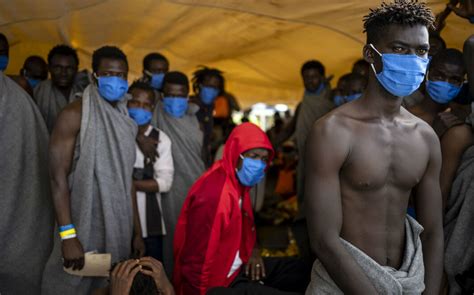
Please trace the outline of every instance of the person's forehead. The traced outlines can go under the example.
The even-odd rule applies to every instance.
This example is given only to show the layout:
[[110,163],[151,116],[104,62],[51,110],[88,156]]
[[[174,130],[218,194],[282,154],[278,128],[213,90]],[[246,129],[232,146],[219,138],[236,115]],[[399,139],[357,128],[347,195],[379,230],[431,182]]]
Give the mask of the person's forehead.
[[149,64],[150,68],[165,68],[169,65],[168,64],[165,60],[159,59],[152,59]]
[[110,58],[102,58],[100,61],[98,68],[101,71],[108,71],[127,72],[128,70],[127,65],[125,61],[120,59]]
[[402,43],[411,47],[416,48],[422,46],[429,46],[429,35],[427,27],[422,25],[416,25],[412,26],[406,25],[397,25],[393,24],[395,25],[390,25],[384,28],[384,35],[378,40],[386,45],[397,43]]
[[319,76],[320,74],[318,70],[314,68],[309,68],[311,69],[305,69],[307,70],[303,71],[303,76]]
[[203,83],[206,84],[210,85],[215,86],[220,84],[220,80],[214,75],[209,75],[205,77],[204,76]]
[[261,148],[253,148],[255,149],[251,149],[245,152],[244,154],[252,154],[250,153],[258,154],[262,156],[267,156],[269,155],[269,151],[267,149]]
[[462,65],[450,63],[442,62],[440,62],[433,64],[429,71],[436,72],[441,72],[447,76],[464,76],[465,72],[464,68]]
[[51,59],[51,65],[75,65],[76,63],[76,62],[73,56],[67,55],[54,55]]
[[134,100],[142,102],[144,102],[152,104],[153,102],[153,98],[151,93],[150,92],[143,89],[137,88],[133,88],[130,92]]
[[47,70],[47,69],[46,65],[38,61],[31,61],[33,62],[28,62],[25,66],[26,69],[33,71],[42,71]]
[[184,85],[171,83],[165,83],[164,87],[166,91],[182,91],[186,92],[188,89],[188,87]]

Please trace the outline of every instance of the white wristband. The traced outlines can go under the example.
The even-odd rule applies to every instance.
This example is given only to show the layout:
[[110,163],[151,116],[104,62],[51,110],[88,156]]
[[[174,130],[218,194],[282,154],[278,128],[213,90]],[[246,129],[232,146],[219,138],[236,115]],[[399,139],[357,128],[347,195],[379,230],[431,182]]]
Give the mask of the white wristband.
[[71,234],[63,237],[61,237],[61,241],[62,239],[63,241],[69,239],[75,238],[78,236],[75,234]]

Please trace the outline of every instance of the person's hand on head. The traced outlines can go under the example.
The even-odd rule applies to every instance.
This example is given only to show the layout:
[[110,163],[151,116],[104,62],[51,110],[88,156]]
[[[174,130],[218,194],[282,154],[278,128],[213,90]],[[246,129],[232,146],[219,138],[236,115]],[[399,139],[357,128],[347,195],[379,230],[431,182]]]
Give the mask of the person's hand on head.
[[68,239],[62,241],[62,246],[63,264],[65,268],[71,268],[71,266],[73,270],[81,270],[84,266],[84,251],[82,245],[77,237],[76,238]]
[[153,164],[158,156],[157,148],[158,142],[156,139],[146,136],[140,133],[137,137],[137,142],[140,149],[144,155],[146,159],[147,163],[150,160]]
[[467,19],[472,23],[474,22],[474,0],[461,0],[459,4],[459,6],[454,5],[450,3],[448,6],[454,13],[460,17]]
[[111,274],[110,281],[110,295],[129,295],[130,291],[132,285],[136,274],[139,272],[142,267],[138,262],[138,260],[132,259],[134,260],[129,260],[122,262],[115,266]]
[[174,290],[165,273],[164,268],[161,262],[151,257],[145,257],[141,258],[139,262],[142,267],[140,271],[144,274],[152,277],[155,283],[160,294],[169,295],[175,295]]
[[249,261],[245,267],[245,275],[254,281],[258,281],[264,279],[266,276],[265,268],[263,260],[260,254],[260,250],[257,246],[252,252],[252,254],[249,260]]

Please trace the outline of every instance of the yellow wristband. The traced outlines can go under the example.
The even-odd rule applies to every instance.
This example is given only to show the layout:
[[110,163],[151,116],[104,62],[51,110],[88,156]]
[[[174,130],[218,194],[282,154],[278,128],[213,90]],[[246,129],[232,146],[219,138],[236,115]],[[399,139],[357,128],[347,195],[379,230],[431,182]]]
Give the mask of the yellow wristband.
[[63,237],[71,235],[76,234],[76,230],[73,228],[62,232],[60,232],[60,237],[63,238]]

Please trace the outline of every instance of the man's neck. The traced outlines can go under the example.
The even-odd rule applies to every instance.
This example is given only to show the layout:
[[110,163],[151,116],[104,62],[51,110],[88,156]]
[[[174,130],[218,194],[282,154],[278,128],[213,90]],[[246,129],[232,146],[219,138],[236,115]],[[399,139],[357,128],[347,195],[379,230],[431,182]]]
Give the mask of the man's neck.
[[378,81],[373,74],[369,78],[368,86],[364,96],[367,104],[367,108],[368,112],[377,117],[383,119],[392,120],[400,114],[400,108],[402,103],[403,97],[396,97],[389,93]]

